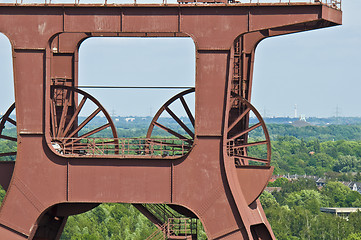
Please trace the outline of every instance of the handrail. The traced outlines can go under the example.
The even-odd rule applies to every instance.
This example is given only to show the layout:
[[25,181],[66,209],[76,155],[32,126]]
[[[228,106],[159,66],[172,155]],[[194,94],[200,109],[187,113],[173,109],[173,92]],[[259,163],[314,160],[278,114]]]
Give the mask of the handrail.
[[336,9],[341,10],[342,8],[342,0],[315,0],[315,2],[319,2],[326,5]]
[[168,157],[180,157],[188,153],[192,146],[188,141],[182,139],[166,138],[89,138],[57,138],[52,140],[51,145],[56,152],[62,155],[71,156],[89,156],[87,157],[106,155],[117,155],[122,157],[133,156],[149,156],[151,157],[156,156],[165,158]]
[[167,234],[168,238],[172,236],[183,236],[196,235],[197,233],[197,221],[196,219],[186,218],[169,218],[168,221]]
[[160,239],[169,239],[174,236],[185,237],[193,235],[197,235],[197,223],[198,225],[197,219],[193,218],[188,218],[178,213],[165,204],[142,204],[150,213],[162,223],[162,225],[158,225],[158,229],[149,236],[146,240],[155,240],[159,237],[163,237]]
[[[342,0],[158,0],[160,5],[179,4],[196,4],[198,5],[204,3],[208,5],[211,4],[225,4],[229,5],[236,4],[266,4],[281,3],[285,3],[290,5],[300,3],[318,3],[326,5],[337,10],[341,10]],[[39,2],[35,0],[31,0],[28,2],[25,0],[4,0],[0,5],[3,4],[27,5],[31,4],[42,5],[56,5],[56,4],[77,6],[82,5],[101,5],[105,6],[109,5],[132,4],[136,5],[143,4],[151,4],[156,2],[149,0],[99,0],[97,2],[86,0],[73,0],[73,3],[63,0],[41,0],[44,2]]]

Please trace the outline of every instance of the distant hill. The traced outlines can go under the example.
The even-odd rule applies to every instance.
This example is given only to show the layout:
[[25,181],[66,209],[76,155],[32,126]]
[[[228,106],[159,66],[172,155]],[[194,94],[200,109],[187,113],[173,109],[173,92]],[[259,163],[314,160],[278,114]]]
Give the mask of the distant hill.
[[[306,118],[307,126],[302,126],[296,127],[291,124],[300,120],[296,118],[278,117],[272,118],[264,118],[272,140],[276,140],[278,136],[290,136],[305,140],[312,139],[317,139],[321,141],[346,140],[356,141],[361,140],[361,118],[356,117],[322,118]],[[119,137],[140,137],[146,135],[149,125],[152,120],[150,116],[146,117],[128,116],[126,117],[114,116],[113,121],[118,131]],[[183,134],[187,134],[184,131],[175,120],[169,117],[159,118],[159,122],[170,128]],[[100,126],[106,123],[106,119],[103,117],[96,117],[91,121],[91,125]],[[262,137],[263,135],[261,128],[258,128],[250,133],[251,137]],[[160,136],[171,136],[164,131],[156,127],[154,130],[154,134]],[[187,117],[181,117],[181,119],[191,130],[192,128],[191,124]],[[251,118],[250,123],[251,125],[259,121],[255,118]],[[10,135],[15,135],[14,130],[5,130],[11,132]],[[79,122],[83,121],[86,117],[80,117]]]
[[[361,117],[335,117],[325,118],[310,117],[306,118],[306,121],[312,125],[322,126],[331,125],[357,125],[357,124],[361,125]],[[267,117],[263,120],[268,124],[289,124],[298,120],[300,120],[298,118],[284,117],[275,117],[269,118]],[[251,122],[254,122],[258,120],[255,118],[251,118]]]
[[[270,136],[272,140],[276,140],[280,136],[291,136],[300,139],[308,140],[317,139],[321,141],[333,141],[342,140],[357,141],[361,140],[361,125],[338,125],[316,126],[312,126],[296,127],[290,124],[267,124],[267,128],[269,132]],[[263,136],[263,132],[261,129],[257,129],[251,132],[251,137],[259,137]]]

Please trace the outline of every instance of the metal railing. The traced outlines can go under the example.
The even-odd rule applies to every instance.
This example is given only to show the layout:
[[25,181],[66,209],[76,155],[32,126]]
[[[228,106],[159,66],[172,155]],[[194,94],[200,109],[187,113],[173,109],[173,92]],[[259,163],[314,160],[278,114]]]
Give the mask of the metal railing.
[[180,237],[184,237],[185,240],[189,236],[197,236],[197,226],[198,222],[197,219],[185,218],[169,218],[168,221],[159,228],[149,236],[146,240],[163,240],[170,239],[175,236]]
[[[286,3],[290,4],[295,3],[318,3],[326,5],[333,8],[340,9],[341,9],[342,0],[303,0],[305,1],[299,0],[250,0],[247,2],[252,3],[258,3],[256,4],[266,3]],[[242,2],[246,2],[247,1],[240,1]]]
[[180,139],[164,138],[120,138],[116,139],[112,138],[61,138],[52,140],[52,147],[59,153],[63,155],[88,156],[111,155],[116,155],[124,157],[129,156],[146,156],[151,157],[155,156],[162,157],[171,157],[182,156],[189,152],[192,146],[189,141]]
[[197,219],[185,218],[169,218],[168,220],[167,235],[168,239],[172,236],[183,236],[185,237],[193,235],[197,235]]
[[74,6],[78,5],[89,4],[99,4],[103,5],[122,4],[161,4],[174,4],[191,3],[198,4],[202,3],[213,4],[221,3],[225,4],[254,3],[258,4],[265,3],[286,3],[290,4],[295,3],[321,3],[336,9],[341,9],[342,0],[3,0],[0,4],[7,3],[11,3],[19,5],[34,4],[46,4],[44,5],[53,4],[73,4]]
[[172,239],[172,237],[182,237],[178,239],[185,239],[189,236],[197,236],[197,228],[198,220],[195,218],[189,218],[177,212],[166,204],[142,204],[143,207],[147,209],[150,213],[162,223],[162,225],[159,225],[158,229],[149,236],[146,240]]

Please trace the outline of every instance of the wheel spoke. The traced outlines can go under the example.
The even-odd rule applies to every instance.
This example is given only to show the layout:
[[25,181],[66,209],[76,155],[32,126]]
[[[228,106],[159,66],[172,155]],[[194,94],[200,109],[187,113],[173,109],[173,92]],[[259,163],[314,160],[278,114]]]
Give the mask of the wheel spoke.
[[17,138],[12,137],[3,135],[0,135],[0,138],[3,139],[9,140],[12,141],[17,142]]
[[79,138],[85,138],[92,135],[105,129],[109,127],[110,127],[110,125],[112,124],[108,123],[91,131],[87,133],[80,136]]
[[66,136],[73,125],[75,120],[79,114],[85,103],[87,99],[86,95],[85,97],[84,95],[81,101],[75,111],[66,128],[63,133],[60,137],[62,137]]
[[233,140],[242,136],[259,127],[260,125],[261,127],[261,122],[258,123],[247,129],[236,135],[229,139],[232,140]]
[[58,129],[57,136],[61,136],[64,130],[64,126],[66,121],[68,110],[69,105],[70,95],[71,92],[68,90],[67,89],[66,96],[63,107],[62,112],[60,119],[60,121]]
[[[4,115],[0,118],[1,122],[0,123],[0,139],[2,139],[14,142],[16,143],[18,138],[14,137],[3,135],[3,130],[4,130],[7,123],[9,123],[15,126],[15,128],[17,124],[15,120],[10,117],[15,108],[15,103],[13,103],[8,109]],[[13,156],[14,156],[18,153],[16,152],[2,152],[4,153],[0,153],[0,157]]]
[[232,130],[245,116],[249,113],[251,109],[249,108],[248,108],[232,123],[228,128],[228,132]]
[[54,99],[52,99],[50,104],[51,104],[50,108],[51,114],[51,124],[53,137],[55,137],[55,135],[57,131],[57,127],[56,112]]
[[189,139],[182,135],[172,130],[157,122],[154,122],[154,124],[162,129],[175,136],[179,138],[180,139],[184,140],[188,142],[192,141],[193,140]]
[[233,149],[239,149],[253,146],[262,145],[269,143],[266,141],[260,141],[258,142],[248,143],[233,147]]
[[[236,94],[231,95],[232,100],[227,104],[230,104],[228,108],[229,114],[228,121],[228,128],[224,130],[226,130],[227,134],[225,134],[226,139],[224,139],[227,143],[225,151],[226,151],[228,156],[233,158],[238,161],[240,165],[245,166],[251,166],[248,161],[259,162],[267,165],[268,167],[270,164],[271,152],[271,148],[269,135],[267,129],[263,120],[261,116],[257,110],[247,100]],[[260,146],[264,145],[266,146],[261,149],[266,151],[267,157],[263,158],[255,157],[248,156],[247,151],[252,147],[256,146]],[[260,140],[253,142],[248,142],[249,139],[248,134],[261,126],[264,134],[264,140]],[[249,121],[248,117],[251,112],[255,115],[258,120],[256,124],[249,126]],[[237,113],[235,112],[231,112],[232,107],[238,109],[238,111],[243,111],[238,115],[232,115]],[[234,106],[235,101],[239,102]],[[236,166],[239,166],[236,162]]]
[[17,122],[16,124],[16,121],[9,117],[8,116],[7,121],[8,121],[15,126],[16,126]]
[[110,123],[108,123],[91,131],[87,133],[80,136],[78,137],[81,138],[85,138],[94,134],[107,128],[110,127]]
[[69,136],[66,137],[71,138],[77,133],[88,123],[101,111],[101,109],[99,106],[94,112],[79,125]]
[[13,156],[17,154],[17,152],[8,152],[6,153],[0,153],[0,157],[11,156]]
[[[174,96],[167,101],[157,112],[153,118],[149,127],[146,135],[147,141],[145,148],[145,150],[148,154],[152,154],[160,150],[162,156],[170,151],[172,156],[183,155],[191,150],[194,142],[195,135],[194,131],[195,121],[194,117],[184,97],[185,95],[196,92],[194,88],[191,88],[179,93]],[[177,132],[178,126],[173,130],[159,123],[159,119],[166,111],[173,119],[173,120],[183,129],[179,131],[185,131],[184,135]],[[181,120],[181,118],[177,116],[177,112],[172,112],[173,104],[178,100],[180,101],[187,116],[192,126],[192,127]],[[155,126],[156,126],[172,135],[172,137],[168,139],[153,139],[152,135]]]
[[180,100],[187,114],[190,121],[194,128],[195,122],[194,118],[184,98],[183,97],[182,95],[180,98]]
[[176,116],[172,110],[167,107],[165,107],[165,109],[172,117],[189,135],[193,138],[194,138],[194,134],[180,119]]
[[269,161],[268,159],[264,159],[258,158],[247,156],[239,156],[235,155],[234,157],[236,157],[246,160],[258,162],[264,163],[268,163]]

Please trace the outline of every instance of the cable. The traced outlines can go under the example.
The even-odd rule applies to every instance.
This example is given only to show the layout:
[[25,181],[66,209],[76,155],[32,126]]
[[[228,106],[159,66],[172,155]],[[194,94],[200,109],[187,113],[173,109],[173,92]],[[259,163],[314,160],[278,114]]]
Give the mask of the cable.
[[109,89],[188,89],[193,88],[195,87],[183,86],[185,87],[179,86],[170,87],[154,86],[78,86],[78,88],[92,88]]

